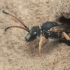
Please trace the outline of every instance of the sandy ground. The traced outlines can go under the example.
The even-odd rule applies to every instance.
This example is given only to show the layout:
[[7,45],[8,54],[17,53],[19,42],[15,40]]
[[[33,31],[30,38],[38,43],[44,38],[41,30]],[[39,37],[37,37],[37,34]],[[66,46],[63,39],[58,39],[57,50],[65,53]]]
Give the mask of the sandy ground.
[[41,26],[44,22],[49,21],[55,21],[58,17],[63,15],[68,18],[70,17],[70,0],[0,0],[0,70],[70,70],[70,46],[67,46],[67,45],[63,43],[59,44],[55,43],[53,46],[52,43],[48,43],[51,45],[46,45],[42,47],[42,56],[39,56],[38,51],[38,42],[40,41],[36,41],[29,43],[26,42],[25,39],[24,39],[27,33],[23,30],[17,29],[11,29],[6,32],[4,32],[4,29],[9,26],[12,25],[18,25],[23,26],[18,22],[17,22],[13,19],[7,15],[3,13],[2,14],[2,10],[4,10],[16,16],[17,17],[23,22],[30,28],[33,26],[37,26],[35,25]]

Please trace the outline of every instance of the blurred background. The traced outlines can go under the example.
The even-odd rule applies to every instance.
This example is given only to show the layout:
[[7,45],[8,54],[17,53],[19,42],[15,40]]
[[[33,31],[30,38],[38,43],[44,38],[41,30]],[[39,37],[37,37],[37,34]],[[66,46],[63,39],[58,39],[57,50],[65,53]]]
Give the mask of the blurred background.
[[41,26],[44,22],[51,21],[56,21],[58,17],[65,16],[66,18],[70,18],[70,0],[0,0],[0,70],[70,70],[70,46],[69,46],[64,43],[56,44],[58,43],[56,43],[52,45],[52,43],[48,43],[49,45],[42,46],[42,56],[39,56],[38,50],[38,46],[39,40],[34,41],[30,43],[28,43],[25,41],[25,37],[27,33],[26,31],[20,29],[14,28],[16,29],[10,29],[6,32],[4,31],[6,27],[10,26],[11,25],[16,25],[23,26],[18,22],[16,21],[11,17],[3,13],[2,11],[5,10],[5,11],[10,13],[18,18],[23,22],[30,28],[33,26]]

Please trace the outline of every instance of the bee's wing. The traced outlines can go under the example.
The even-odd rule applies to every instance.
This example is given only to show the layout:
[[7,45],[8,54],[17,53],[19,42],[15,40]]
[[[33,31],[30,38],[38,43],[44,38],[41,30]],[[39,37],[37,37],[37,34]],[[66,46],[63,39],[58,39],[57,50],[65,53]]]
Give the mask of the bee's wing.
[[51,31],[56,32],[63,32],[70,33],[70,24],[62,24],[59,26],[53,27],[49,30]]

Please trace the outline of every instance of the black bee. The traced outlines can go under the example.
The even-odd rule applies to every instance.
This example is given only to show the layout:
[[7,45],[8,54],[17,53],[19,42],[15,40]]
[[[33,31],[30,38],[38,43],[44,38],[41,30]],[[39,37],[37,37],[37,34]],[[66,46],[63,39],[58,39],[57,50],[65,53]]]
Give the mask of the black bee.
[[[26,41],[29,42],[34,40],[39,37],[40,38],[39,47],[39,54],[41,52],[41,48],[42,44],[43,41],[49,39],[54,40],[58,40],[59,42],[63,42],[70,41],[70,36],[69,38],[70,34],[70,27],[68,22],[68,24],[64,23],[65,24],[59,24],[55,22],[45,22],[41,27],[37,26],[34,26],[30,29],[22,22],[17,18],[14,16],[8,13],[3,10],[3,14],[4,13],[14,18],[18,21],[24,26],[20,27],[22,26],[11,26],[6,28],[5,31],[10,28],[18,28],[23,29],[28,32],[28,33],[25,38]],[[63,21],[64,19],[63,17],[63,19],[61,18]],[[59,21],[62,22],[61,20]]]

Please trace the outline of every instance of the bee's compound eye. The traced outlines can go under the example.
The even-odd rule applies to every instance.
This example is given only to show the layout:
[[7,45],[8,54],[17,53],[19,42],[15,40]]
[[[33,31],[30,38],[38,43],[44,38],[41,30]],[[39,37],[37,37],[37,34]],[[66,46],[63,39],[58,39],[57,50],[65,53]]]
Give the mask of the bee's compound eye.
[[33,33],[34,35],[38,33],[36,32]]

